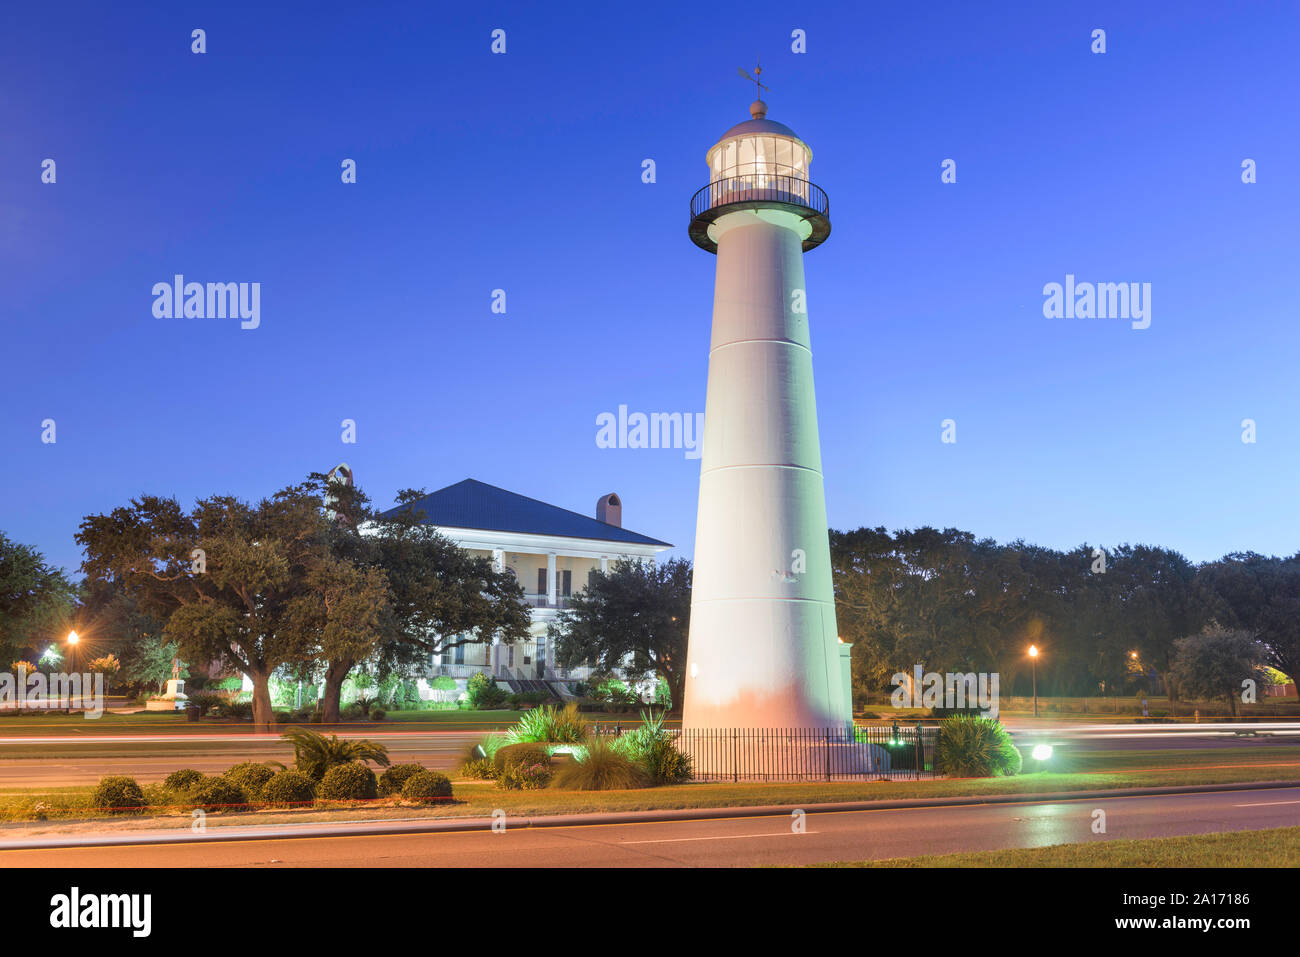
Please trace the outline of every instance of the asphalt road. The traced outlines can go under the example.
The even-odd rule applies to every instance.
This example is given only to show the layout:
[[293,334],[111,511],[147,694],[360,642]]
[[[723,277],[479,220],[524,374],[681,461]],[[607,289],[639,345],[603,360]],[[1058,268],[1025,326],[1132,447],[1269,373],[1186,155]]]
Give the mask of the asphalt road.
[[[177,768],[188,767],[213,775],[245,760],[292,762],[292,751],[279,738],[216,732],[209,734],[18,737],[0,737],[0,788],[54,787],[97,783],[106,774],[128,774],[143,783],[159,781]],[[1300,745],[1300,723],[1156,726],[1035,724],[1028,719],[1009,722],[1016,743],[1026,748],[1040,742],[1079,751],[1196,749],[1214,748],[1239,749]],[[436,770],[456,767],[467,746],[482,739],[483,731],[382,731],[366,728],[340,736],[373,738],[388,746],[393,761],[419,763]]]
[[[53,787],[97,783],[104,775],[127,774],[146,784],[161,780],[179,768],[194,768],[206,774],[219,774],[233,765],[246,761],[279,761],[292,767],[294,751],[278,738],[263,739],[249,735],[199,735],[187,734],[146,739],[110,737],[54,740],[27,738],[0,739],[0,788]],[[484,732],[411,732],[375,733],[370,731],[340,737],[367,737],[385,744],[393,763],[419,763],[433,769],[448,769],[457,765],[469,745],[482,739]]]
[[[1095,841],[1270,828],[1300,824],[1300,787],[1037,803],[808,814],[804,833],[796,832],[785,816],[646,823],[527,828],[459,833],[279,838],[207,843],[0,851],[0,867],[211,867],[215,866],[518,867],[665,867],[790,865]],[[1106,811],[1106,834],[1093,834],[1094,809]]]

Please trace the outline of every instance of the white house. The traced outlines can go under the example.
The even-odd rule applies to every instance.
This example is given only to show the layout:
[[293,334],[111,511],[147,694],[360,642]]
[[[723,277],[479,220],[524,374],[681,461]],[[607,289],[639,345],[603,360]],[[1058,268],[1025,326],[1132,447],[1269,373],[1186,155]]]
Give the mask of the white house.
[[510,569],[523,587],[532,617],[529,639],[511,644],[464,644],[434,658],[436,674],[465,680],[476,672],[487,672],[516,691],[542,687],[541,682],[565,682],[586,678],[590,669],[558,669],[547,641],[547,627],[568,604],[571,595],[585,588],[591,575],[622,559],[648,561],[673,545],[622,528],[620,496],[612,493],[599,498],[593,518],[469,478],[426,495],[408,506],[422,515],[422,521],[472,554],[491,558],[498,569]]

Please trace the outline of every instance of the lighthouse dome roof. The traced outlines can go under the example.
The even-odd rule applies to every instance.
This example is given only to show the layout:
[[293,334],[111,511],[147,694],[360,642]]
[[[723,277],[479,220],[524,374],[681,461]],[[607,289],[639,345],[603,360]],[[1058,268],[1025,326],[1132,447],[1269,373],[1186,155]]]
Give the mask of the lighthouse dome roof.
[[763,117],[748,120],[735,125],[719,138],[723,140],[745,135],[768,134],[780,136],[803,142],[794,131],[784,124]]
[[759,135],[773,135],[792,140],[801,144],[807,152],[811,160],[812,149],[787,125],[766,118],[767,104],[761,100],[756,100],[750,107],[751,119],[735,125],[719,138],[718,143],[737,138]]

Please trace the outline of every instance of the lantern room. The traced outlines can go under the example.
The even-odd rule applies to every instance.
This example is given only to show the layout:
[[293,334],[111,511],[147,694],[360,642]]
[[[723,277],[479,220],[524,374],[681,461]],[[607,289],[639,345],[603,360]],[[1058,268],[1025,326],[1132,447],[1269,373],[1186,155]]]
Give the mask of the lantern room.
[[734,126],[705,154],[710,176],[709,185],[697,192],[692,201],[690,234],[693,241],[708,251],[716,252],[716,240],[709,235],[711,224],[730,211],[772,209],[792,213],[798,218],[805,252],[819,244],[830,234],[827,195],[808,180],[812,151],[788,126],[766,118],[767,106],[761,99],[750,105],[751,119]]

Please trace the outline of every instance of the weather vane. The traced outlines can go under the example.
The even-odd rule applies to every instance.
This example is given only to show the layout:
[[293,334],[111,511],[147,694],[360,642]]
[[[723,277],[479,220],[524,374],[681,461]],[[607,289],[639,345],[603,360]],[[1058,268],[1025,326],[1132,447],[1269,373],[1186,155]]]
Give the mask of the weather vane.
[[739,75],[756,85],[756,99],[761,100],[761,90],[770,89],[760,82],[762,69],[756,56],[756,67],[753,76],[743,68],[738,68]]

